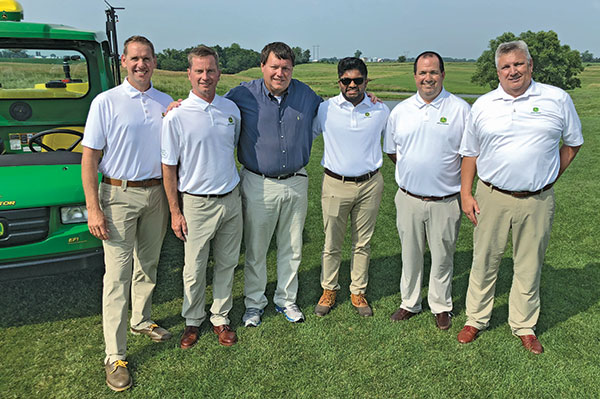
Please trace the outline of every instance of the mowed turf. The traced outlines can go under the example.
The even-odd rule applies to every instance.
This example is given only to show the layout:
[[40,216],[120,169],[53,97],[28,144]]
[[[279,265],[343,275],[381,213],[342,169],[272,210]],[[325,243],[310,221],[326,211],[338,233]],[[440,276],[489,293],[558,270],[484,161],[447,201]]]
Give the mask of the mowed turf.
[[[455,339],[466,318],[464,302],[472,256],[472,226],[463,218],[455,259],[453,290],[455,317],[450,331],[438,331],[425,300],[423,313],[406,322],[392,323],[389,318],[399,305],[400,245],[395,226],[393,165],[386,158],[383,168],[385,191],[373,240],[368,298],[374,310],[374,318],[364,319],[358,316],[349,302],[349,236],[344,246],[338,303],[329,315],[321,319],[311,313],[321,293],[319,281],[323,237],[320,202],[322,139],[316,139],[309,167],[309,208],[305,231],[298,303],[308,316],[304,324],[291,324],[275,311],[271,300],[275,286],[275,245],[269,250],[268,305],[260,328],[242,328],[243,300],[243,254],[235,276],[232,325],[237,331],[240,343],[230,348],[219,346],[206,320],[198,346],[183,352],[177,345],[185,323],[181,316],[183,246],[169,231],[163,245],[153,311],[154,320],[174,333],[172,341],[157,344],[142,336],[128,335],[128,358],[135,386],[119,395],[124,398],[374,398],[584,398],[600,396],[600,229],[598,221],[599,197],[600,66],[588,67],[582,76],[582,87],[571,92],[583,124],[585,143],[573,164],[555,186],[557,204],[553,230],[542,273],[541,290],[542,305],[537,332],[546,352],[536,357],[523,349],[507,324],[507,305],[512,276],[511,244],[507,245],[496,288],[496,299],[490,327],[473,344],[461,345]],[[0,398],[96,398],[117,396],[104,383],[101,305],[102,272],[97,270],[0,283]],[[410,65],[403,64],[386,72],[370,65],[373,83],[389,79],[390,90],[410,90]],[[335,80],[335,66],[308,65],[295,68],[295,76],[317,84]],[[177,98],[176,90],[186,95],[188,84],[183,75],[158,71],[154,84]],[[458,74],[465,64],[448,65],[446,85],[468,94],[487,91],[483,89],[469,90],[468,73]],[[258,76],[258,69],[222,78],[221,92],[243,80]],[[208,308],[211,296],[212,264],[208,271]],[[453,71],[462,78],[454,82]]]

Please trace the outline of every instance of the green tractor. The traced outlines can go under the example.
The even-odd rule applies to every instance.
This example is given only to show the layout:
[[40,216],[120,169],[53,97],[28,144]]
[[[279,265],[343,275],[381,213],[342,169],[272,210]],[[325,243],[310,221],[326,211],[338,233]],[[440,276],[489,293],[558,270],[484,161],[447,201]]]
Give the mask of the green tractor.
[[16,0],[0,0],[0,121],[0,279],[48,274],[102,264],[102,243],[88,232],[87,213],[81,179],[81,139],[90,104],[96,95],[115,86],[115,82],[120,82],[120,74],[115,25],[116,19],[115,8],[106,9],[107,33],[85,31],[62,25],[23,22],[23,8]]

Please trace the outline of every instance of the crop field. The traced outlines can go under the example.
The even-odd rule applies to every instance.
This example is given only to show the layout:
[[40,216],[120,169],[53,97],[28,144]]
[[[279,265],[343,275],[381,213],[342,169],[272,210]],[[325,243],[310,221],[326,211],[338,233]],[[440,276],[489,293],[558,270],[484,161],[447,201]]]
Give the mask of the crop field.
[[[275,286],[275,242],[268,253],[268,301],[261,327],[243,328],[243,249],[234,284],[234,307],[229,316],[240,341],[233,347],[222,347],[205,320],[198,345],[186,351],[179,349],[179,339],[185,324],[181,316],[183,245],[168,231],[162,250],[152,318],[174,334],[172,341],[153,344],[147,337],[128,335],[128,359],[135,386],[118,396],[126,398],[567,398],[600,398],[600,227],[598,213],[600,206],[600,66],[587,66],[581,77],[583,87],[570,91],[582,121],[585,143],[573,163],[555,186],[556,211],[550,244],[545,258],[541,284],[542,309],[536,331],[546,353],[536,356],[524,350],[507,325],[508,299],[512,278],[511,244],[507,245],[496,288],[496,298],[490,327],[473,344],[461,345],[455,338],[465,322],[465,298],[472,256],[472,225],[463,217],[455,259],[453,283],[454,317],[450,331],[438,331],[426,302],[427,286],[423,287],[424,312],[406,322],[393,323],[388,319],[400,304],[399,284],[401,265],[401,249],[395,225],[394,195],[396,191],[393,164],[386,158],[382,170],[386,185],[372,245],[372,256],[367,297],[374,310],[373,318],[360,318],[349,301],[349,236],[344,244],[338,304],[327,317],[319,318],[312,313],[321,293],[319,278],[323,237],[320,201],[322,138],[316,139],[309,165],[309,209],[305,228],[298,303],[307,316],[306,322],[293,325],[277,314],[271,301]],[[0,282],[0,398],[100,398],[117,396],[105,384],[101,307],[102,270],[89,270],[34,279]],[[369,64],[370,90],[382,98],[402,98],[402,92],[414,92],[411,64]],[[335,65],[310,65],[296,66],[293,76],[310,84],[322,96],[337,95]],[[481,94],[489,90],[469,83],[474,64],[447,64],[446,88],[457,93]],[[185,98],[190,87],[185,73],[156,71],[154,85],[175,97]],[[258,68],[223,77],[217,91],[222,94],[241,81],[261,76]],[[207,309],[212,295],[212,263],[208,268]]]

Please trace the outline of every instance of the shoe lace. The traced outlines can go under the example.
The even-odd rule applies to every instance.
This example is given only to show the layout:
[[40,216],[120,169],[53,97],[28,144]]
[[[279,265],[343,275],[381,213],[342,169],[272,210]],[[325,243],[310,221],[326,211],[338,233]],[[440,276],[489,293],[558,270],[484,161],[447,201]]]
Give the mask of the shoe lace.
[[254,308],[247,308],[245,313],[248,318],[258,316],[260,316],[262,312],[261,311],[260,309]]
[[286,310],[293,313],[293,312],[300,313],[301,313],[301,311],[299,307],[294,303],[286,307]]
[[368,303],[366,299],[365,298],[364,294],[357,294],[359,295],[354,295],[354,299],[355,305],[360,307],[363,306],[368,306]]
[[128,368],[127,367],[128,362],[126,361],[120,360],[116,360],[118,361],[115,361],[113,370],[109,373],[112,374],[117,370],[118,367]]
[[335,291],[325,291],[322,296],[320,301],[319,302],[320,305],[328,306],[332,306],[335,301],[335,295],[336,297]]
[[155,323],[152,324],[148,327],[151,331],[154,330],[154,329],[160,327]]

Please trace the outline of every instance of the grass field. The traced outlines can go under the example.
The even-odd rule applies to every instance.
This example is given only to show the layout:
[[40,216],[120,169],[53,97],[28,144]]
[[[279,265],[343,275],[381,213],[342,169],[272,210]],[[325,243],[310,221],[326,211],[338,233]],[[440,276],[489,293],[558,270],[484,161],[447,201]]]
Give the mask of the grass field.
[[[452,328],[446,332],[438,331],[424,300],[425,312],[407,322],[391,323],[389,317],[399,305],[400,245],[395,226],[393,165],[386,159],[382,170],[386,186],[373,242],[368,297],[375,313],[371,319],[361,319],[349,301],[349,241],[345,242],[338,306],[325,318],[318,318],[311,313],[320,295],[320,253],[323,241],[320,201],[322,139],[316,140],[308,169],[310,177],[309,202],[298,302],[307,315],[307,322],[295,326],[276,313],[271,302],[267,307],[261,327],[253,329],[242,327],[243,299],[243,256],[235,276],[234,307],[230,315],[240,343],[230,348],[221,347],[205,321],[198,346],[184,352],[177,347],[185,323],[181,317],[183,245],[169,232],[163,245],[153,311],[155,320],[175,333],[171,341],[157,345],[144,337],[129,335],[128,361],[134,378],[134,388],[117,395],[108,389],[104,381],[101,306],[102,271],[85,271],[36,279],[0,283],[0,398],[97,398],[106,397],[141,398],[398,398],[600,398],[600,230],[598,219],[600,184],[600,110],[600,66],[587,68],[582,77],[583,87],[572,92],[584,129],[585,143],[573,164],[555,186],[557,206],[550,246],[546,255],[541,284],[542,306],[537,332],[546,352],[538,357],[524,350],[507,325],[507,304],[512,275],[510,244],[501,265],[491,326],[473,344],[461,345],[455,339],[465,320],[465,295],[472,255],[472,227],[464,217],[455,258],[453,289],[455,318]],[[392,66],[370,65],[373,92],[411,91],[410,64]],[[295,76],[312,84],[321,95],[335,95],[335,65],[303,65],[295,68]],[[463,93],[481,93],[487,90],[469,84],[470,64],[447,65],[446,88]],[[187,95],[188,85],[181,74],[157,71],[155,85],[176,97]],[[258,69],[224,77],[218,91],[222,93],[242,80],[259,76]],[[275,246],[269,253],[268,299],[272,298],[275,282]]]

